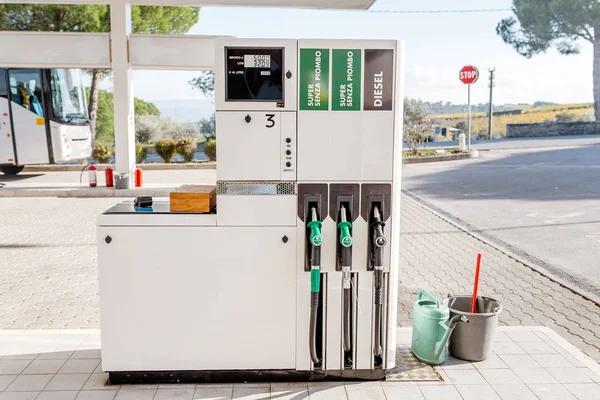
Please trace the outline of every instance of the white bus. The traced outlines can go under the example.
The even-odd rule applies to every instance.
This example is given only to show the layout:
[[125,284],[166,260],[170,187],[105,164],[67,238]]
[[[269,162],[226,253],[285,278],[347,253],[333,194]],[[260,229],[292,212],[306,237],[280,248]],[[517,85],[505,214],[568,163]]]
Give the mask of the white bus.
[[30,164],[55,164],[71,162],[86,159],[91,155],[91,135],[83,73],[80,69],[0,69],[0,171],[8,175],[13,175],[22,171],[24,166]]

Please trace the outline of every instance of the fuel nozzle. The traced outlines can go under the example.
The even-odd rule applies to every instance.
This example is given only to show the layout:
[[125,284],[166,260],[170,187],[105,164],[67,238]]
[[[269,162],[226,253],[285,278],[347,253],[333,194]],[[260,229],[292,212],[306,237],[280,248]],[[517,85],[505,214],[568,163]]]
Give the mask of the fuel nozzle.
[[307,226],[310,230],[309,238],[310,248],[310,260],[311,302],[310,325],[309,339],[311,359],[315,365],[319,365],[322,361],[317,353],[316,339],[317,333],[317,322],[319,305],[320,287],[321,274],[320,270],[321,248],[322,241],[321,230],[322,224],[318,218],[316,207],[312,207],[310,214],[310,222],[307,223]]
[[340,245],[339,250],[340,263],[342,272],[342,281],[344,289],[349,289],[350,285],[351,275],[350,277],[352,256],[351,248],[353,241],[350,231],[352,223],[348,221],[347,210],[345,206],[341,204],[340,209],[340,214],[338,226],[339,232],[339,241]]
[[385,224],[382,220],[381,211],[378,204],[373,204],[371,226],[370,224],[371,234],[371,249],[372,253],[371,258],[373,264],[374,274],[374,297],[375,315],[374,320],[375,324],[374,331],[374,341],[373,352],[375,357],[380,360],[382,352],[381,344],[382,340],[383,285],[383,251],[387,241],[383,233],[383,228]]

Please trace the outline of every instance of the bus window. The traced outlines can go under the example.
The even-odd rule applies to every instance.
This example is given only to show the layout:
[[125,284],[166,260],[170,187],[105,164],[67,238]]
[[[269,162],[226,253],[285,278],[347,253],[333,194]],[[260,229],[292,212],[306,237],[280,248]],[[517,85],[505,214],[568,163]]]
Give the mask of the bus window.
[[42,93],[41,88],[41,77],[40,70],[32,69],[34,70],[9,70],[9,78],[12,101],[42,117],[44,116],[43,112],[43,108],[41,104],[41,97]]
[[64,124],[86,124],[89,122],[87,101],[82,70],[78,69],[52,69],[51,74],[52,112],[55,119]]
[[0,97],[6,97],[8,96],[6,82],[6,70],[2,68],[0,68]]

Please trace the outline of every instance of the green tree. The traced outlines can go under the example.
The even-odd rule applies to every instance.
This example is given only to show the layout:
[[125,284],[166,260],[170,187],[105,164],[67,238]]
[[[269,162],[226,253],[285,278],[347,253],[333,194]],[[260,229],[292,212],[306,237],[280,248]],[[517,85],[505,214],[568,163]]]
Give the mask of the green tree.
[[[104,90],[98,90],[97,94],[98,98],[98,117],[96,121],[96,141],[104,143],[112,143],[114,140],[114,105],[113,94]],[[142,100],[134,97],[134,112],[136,116],[143,115],[151,115],[158,116],[161,114],[154,104]],[[87,89],[88,96],[91,88],[87,88]]]
[[516,16],[503,19],[496,28],[498,34],[520,54],[529,58],[536,54],[543,53],[553,46],[562,54],[579,54],[581,41],[589,41],[593,46],[594,51],[593,66],[593,88],[595,104],[595,120],[600,122],[600,2],[596,0],[513,0],[513,11]]
[[[110,32],[110,11],[108,5],[74,5],[34,4],[0,4],[0,30],[27,31],[101,32]],[[132,29],[134,33],[173,34],[182,34],[186,32],[198,21],[199,7],[143,6],[132,6]],[[97,113],[100,100],[98,87],[102,78],[108,74],[104,71],[95,69],[88,72],[92,76],[89,105],[90,121],[93,137],[97,136],[97,123],[96,119],[101,117]]]
[[200,91],[204,96],[208,98],[214,103],[214,71],[207,71],[202,73],[199,77],[193,79],[188,82],[192,88]]
[[148,102],[138,98],[134,98],[134,109],[135,115],[147,115],[160,116],[160,112],[156,106],[152,103]]

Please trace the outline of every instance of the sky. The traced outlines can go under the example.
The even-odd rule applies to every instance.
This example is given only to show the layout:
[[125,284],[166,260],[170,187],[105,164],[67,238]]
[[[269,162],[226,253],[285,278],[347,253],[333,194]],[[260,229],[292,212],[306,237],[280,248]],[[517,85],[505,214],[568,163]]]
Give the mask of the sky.
[[[436,13],[414,14],[354,11],[335,11],[259,8],[205,7],[201,9],[199,21],[188,33],[200,35],[226,35],[250,38],[328,38],[355,39],[400,39],[406,41],[406,73],[405,96],[433,102],[439,101],[465,104],[467,100],[467,87],[458,80],[459,70],[465,65],[475,65],[480,71],[480,80],[471,87],[473,104],[488,102],[487,74],[489,68],[496,67],[495,104],[532,103],[536,101],[549,101],[559,103],[593,102],[592,83],[592,44],[581,41],[581,55],[561,56],[555,49],[529,59],[519,55],[496,34],[495,27],[501,19],[511,15],[511,0],[377,0],[371,10],[437,10],[504,9],[509,11],[468,13]],[[198,73],[193,72],[135,71],[135,96],[148,100],[189,99],[202,99],[201,94],[191,89],[187,82]]]

